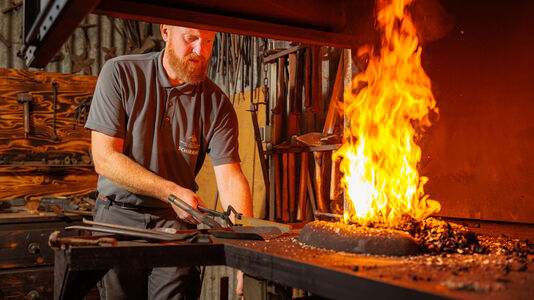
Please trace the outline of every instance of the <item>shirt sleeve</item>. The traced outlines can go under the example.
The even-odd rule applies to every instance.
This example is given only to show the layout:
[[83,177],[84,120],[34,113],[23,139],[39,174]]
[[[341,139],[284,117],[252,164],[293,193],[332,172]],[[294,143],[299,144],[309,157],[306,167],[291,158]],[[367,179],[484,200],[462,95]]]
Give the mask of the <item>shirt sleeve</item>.
[[86,123],[85,128],[98,131],[110,136],[123,138],[125,134],[126,120],[126,112],[124,108],[124,103],[122,95],[122,91],[120,78],[117,65],[113,60],[109,60],[104,65],[99,75],[91,104],[89,115]]
[[239,136],[238,127],[238,121],[236,113],[230,101],[224,96],[223,102],[221,108],[218,113],[214,126],[214,132],[208,146],[208,154],[211,159],[214,166],[231,163],[241,162],[239,155],[238,134]]

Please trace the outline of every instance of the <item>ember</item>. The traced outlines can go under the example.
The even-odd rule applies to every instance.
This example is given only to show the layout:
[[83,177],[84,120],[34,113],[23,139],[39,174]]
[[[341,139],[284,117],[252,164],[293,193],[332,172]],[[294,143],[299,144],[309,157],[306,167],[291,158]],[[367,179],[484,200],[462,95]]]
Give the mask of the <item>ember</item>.
[[394,228],[379,224],[372,227],[351,223],[317,221],[307,224],[302,230],[298,240],[305,244],[322,248],[351,253],[362,253],[393,256],[405,256],[426,253],[435,255],[448,253],[471,254],[489,254],[514,256],[525,260],[530,255],[534,254],[534,245],[527,240],[512,239],[504,237],[493,237],[485,235],[477,235],[465,226],[430,217],[421,221],[406,222],[399,226]]
[[316,221],[306,225],[302,230],[299,239],[303,243],[313,246],[352,253],[362,253],[392,256],[404,256],[425,253],[459,253],[464,254],[485,253],[487,248],[481,245],[473,232],[469,231],[466,227],[433,218],[428,218],[422,221],[406,222],[394,229],[380,223],[372,227],[351,223],[339,223],[320,221]]
[[422,246],[427,253],[470,253],[483,253],[486,251],[485,247],[480,245],[477,238],[473,232],[469,231],[466,227],[433,218],[428,218],[420,222],[406,223],[402,227],[402,229],[410,233]]

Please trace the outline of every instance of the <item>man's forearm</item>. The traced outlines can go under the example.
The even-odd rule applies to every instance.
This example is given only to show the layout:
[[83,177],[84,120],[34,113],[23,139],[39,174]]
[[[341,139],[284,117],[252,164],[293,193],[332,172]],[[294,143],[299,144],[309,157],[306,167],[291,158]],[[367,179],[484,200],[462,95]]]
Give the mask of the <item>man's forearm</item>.
[[222,205],[224,210],[230,205],[239,212],[243,214],[244,216],[253,217],[253,206],[248,183],[242,172],[240,165],[238,163],[215,167],[217,183]]
[[244,177],[241,179],[237,179],[232,186],[232,188],[226,192],[220,191],[222,205],[226,208],[229,204],[238,212],[248,217],[253,217],[253,210],[252,201],[251,197],[248,183]]
[[97,173],[105,177],[121,187],[133,193],[150,196],[161,200],[167,202],[167,197],[175,184],[159,176],[148,170],[122,153],[114,152],[106,155],[97,162],[95,160],[95,168]]

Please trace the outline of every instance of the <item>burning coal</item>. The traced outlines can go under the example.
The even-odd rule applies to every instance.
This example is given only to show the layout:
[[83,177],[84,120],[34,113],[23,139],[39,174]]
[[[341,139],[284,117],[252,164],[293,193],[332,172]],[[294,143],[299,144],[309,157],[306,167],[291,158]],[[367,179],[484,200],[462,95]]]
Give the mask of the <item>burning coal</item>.
[[344,216],[346,222],[355,222],[363,225],[382,224],[393,227],[397,227],[408,220],[419,221],[440,210],[440,204],[425,195],[423,187],[429,178],[418,175],[417,165],[421,157],[421,149],[415,142],[425,127],[430,126],[429,114],[438,112],[435,99],[431,91],[431,82],[421,66],[421,48],[418,41],[416,29],[406,8],[413,0],[378,0],[377,5],[377,25],[382,38],[379,51],[367,46],[358,50],[358,56],[368,55],[369,59],[366,69],[355,77],[344,95],[344,113],[350,123],[344,134],[344,145],[334,154],[334,158],[342,156],[341,170],[344,174],[342,181],[347,193]]

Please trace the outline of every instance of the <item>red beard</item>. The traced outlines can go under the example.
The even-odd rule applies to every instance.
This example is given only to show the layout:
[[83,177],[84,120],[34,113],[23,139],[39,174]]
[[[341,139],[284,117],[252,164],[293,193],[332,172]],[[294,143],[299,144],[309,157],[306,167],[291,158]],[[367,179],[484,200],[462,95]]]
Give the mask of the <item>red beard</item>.
[[178,80],[186,82],[193,84],[197,84],[201,83],[204,79],[206,75],[207,67],[207,61],[203,57],[196,54],[192,53],[188,55],[183,58],[179,58],[173,50],[172,48],[167,49],[169,57],[170,66],[176,75]]

